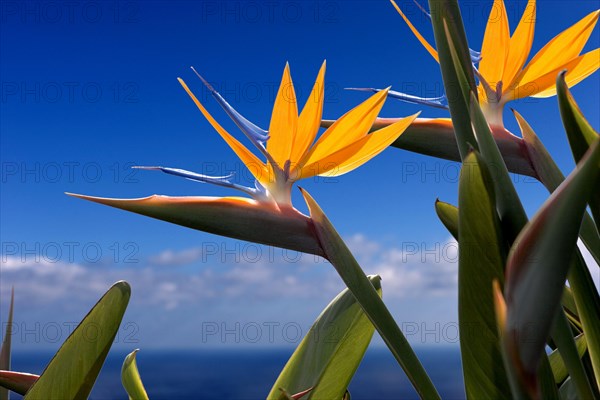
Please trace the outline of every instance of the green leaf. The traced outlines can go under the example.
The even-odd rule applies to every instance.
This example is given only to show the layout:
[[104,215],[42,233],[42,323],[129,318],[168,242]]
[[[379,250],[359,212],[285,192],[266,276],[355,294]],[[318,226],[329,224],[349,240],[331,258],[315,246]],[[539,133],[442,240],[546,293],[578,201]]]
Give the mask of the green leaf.
[[[441,72],[454,128],[459,152],[463,160],[467,156],[470,146],[475,146],[476,142],[473,133],[469,116],[469,110],[461,88],[461,72],[465,76],[471,90],[476,93],[476,88],[468,45],[457,0],[430,0],[429,4],[436,45],[438,52]],[[451,40],[460,65],[457,71],[452,59],[450,43]],[[449,33],[446,34],[446,27]]]
[[419,395],[423,398],[432,399],[439,399],[440,397],[429,377],[400,329],[375,289],[333,226],[314,199],[305,190],[301,190],[309,208],[315,231],[326,258],[334,267],[350,291],[355,297],[404,371]]
[[40,377],[37,375],[26,373],[10,371],[0,370],[0,387],[7,389],[19,394],[24,395],[31,387],[37,380]]
[[[0,370],[10,371],[11,365],[11,341],[13,326],[13,319],[14,297],[14,286],[11,290],[11,297],[6,328],[2,344],[0,348]],[[0,387],[0,400],[8,400],[10,396],[8,390]]]
[[[600,136],[591,126],[582,113],[570,92],[565,80],[566,71],[562,71],[558,76],[556,84],[561,116],[573,155],[575,162],[578,163],[591,146]],[[595,220],[597,230],[600,231],[600,188],[595,189],[589,205]]]
[[113,285],[90,311],[78,326],[66,340],[50,362],[40,377],[27,393],[25,397],[26,400],[38,399],[43,400],[86,399],[90,393],[118,330],[129,300],[131,290],[128,282],[120,281]]
[[596,145],[569,177],[550,197],[523,230],[511,249],[507,265],[507,282],[505,291],[507,302],[506,346],[517,371],[520,371],[519,379],[533,397],[537,391],[536,373],[540,360],[544,354],[545,344],[560,303],[571,260],[575,251],[580,224],[593,186],[599,183],[600,173],[600,146]]
[[136,355],[139,349],[137,349],[127,355],[124,361],[121,372],[121,378],[122,384],[128,394],[130,399],[135,400],[148,400],[148,396],[145,389],[140,376],[139,373],[136,360]]
[[456,240],[458,240],[458,227],[459,213],[458,208],[448,203],[443,202],[436,200],[435,206],[436,212],[439,218],[444,225]]
[[468,399],[511,399],[511,394],[508,379],[503,365],[501,347],[498,329],[496,323],[492,282],[497,281],[502,285],[504,278],[504,251],[502,247],[503,240],[496,211],[495,200],[492,183],[487,168],[478,153],[472,151],[465,159],[460,175],[459,184],[458,232],[459,236],[459,323],[461,351],[466,393]]
[[[567,378],[568,374],[567,368],[563,359],[558,349],[552,352],[549,356],[550,363],[554,377],[556,383],[561,383]],[[580,358],[584,355],[587,349],[587,345],[584,334],[580,334],[575,340],[578,354]]]
[[[316,320],[283,369],[268,395],[267,399],[276,399],[283,388],[288,392],[294,393],[312,388],[307,399],[342,399],[352,378],[356,371],[372,338],[374,327],[350,291],[346,289],[336,296]],[[381,297],[381,278],[377,276],[370,276],[369,279]]]

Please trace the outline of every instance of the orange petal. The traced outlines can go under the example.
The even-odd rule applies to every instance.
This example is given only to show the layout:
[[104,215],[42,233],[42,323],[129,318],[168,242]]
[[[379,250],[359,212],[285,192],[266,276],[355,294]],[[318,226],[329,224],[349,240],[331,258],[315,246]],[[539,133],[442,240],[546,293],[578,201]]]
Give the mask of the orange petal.
[[388,88],[375,94],[365,101],[342,116],[330,127],[326,130],[312,147],[310,151],[298,165],[301,170],[305,164],[306,165],[322,159],[326,156],[339,150],[365,136],[368,132],[380,111],[386,99]]
[[481,60],[479,64],[479,71],[492,88],[495,88],[496,84],[502,80],[504,69],[509,52],[510,36],[508,21],[506,9],[503,0],[495,0],[488,19],[481,51]]
[[180,225],[194,229],[219,235],[313,254],[322,255],[322,251],[313,233],[312,220],[292,207],[280,208],[272,204],[239,197],[172,197],[156,195],[144,198],[134,199],[124,199],[102,198],[73,194],[69,195]]
[[[553,71],[553,75],[558,75],[559,71],[567,68],[567,73],[565,77],[566,82],[569,87],[572,87],[596,71],[600,68],[600,49],[595,49],[577,58],[575,62],[571,63],[563,68]],[[542,98],[550,97],[556,95],[555,77],[554,83],[549,88],[534,95],[531,97]]]
[[308,150],[310,146],[314,141],[319,129],[322,117],[324,97],[324,79],[326,67],[326,63],[324,61],[320,70],[310,95],[306,102],[304,107],[299,117],[298,130],[293,142],[291,155],[290,159],[292,166],[298,163]]
[[273,109],[269,130],[269,134],[270,138],[267,143],[267,150],[281,169],[283,169],[285,164],[290,158],[292,148],[296,135],[298,124],[298,113],[296,96],[290,72],[289,66],[287,62],[284,71]]
[[439,63],[439,59],[438,52],[434,48],[420,33],[414,26],[401,10],[399,6],[395,2],[394,0],[390,0],[393,5],[404,20],[412,32],[420,42],[436,61]]
[[269,184],[269,173],[264,163],[243,145],[226,131],[212,116],[199,101],[182,79],[178,78],[179,83],[180,83],[208,121],[238,156],[241,160],[256,178],[260,182],[264,185]]
[[509,42],[509,51],[504,69],[502,80],[505,85],[510,85],[515,77],[525,64],[529,55],[533,43],[536,17],[536,0],[529,0],[518,25]]
[[521,81],[515,89],[508,94],[508,99],[516,99],[528,97],[549,97],[556,94],[556,89],[555,85],[558,74],[563,70],[567,70],[566,80],[569,86],[573,86],[597,70],[600,65],[600,49],[595,49],[570,61],[567,64],[561,65],[532,81]]
[[594,11],[569,28],[558,35],[549,42],[538,52],[523,71],[516,76],[514,86],[522,86],[524,82],[533,82],[553,71],[561,68],[579,55],[587,42],[598,20],[599,11]]
[[399,137],[416,118],[418,113],[411,116],[401,119],[393,124],[374,132],[319,160],[305,166],[301,172],[301,177],[304,178],[316,175],[327,176],[338,176],[349,172],[365,163],[380,153]]

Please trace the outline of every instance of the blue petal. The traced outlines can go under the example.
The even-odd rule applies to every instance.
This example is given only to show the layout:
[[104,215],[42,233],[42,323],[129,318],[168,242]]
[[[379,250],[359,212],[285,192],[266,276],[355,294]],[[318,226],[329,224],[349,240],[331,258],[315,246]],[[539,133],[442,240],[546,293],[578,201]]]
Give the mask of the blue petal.
[[210,176],[181,169],[172,168],[157,166],[135,166],[134,169],[153,170],[163,171],[164,173],[181,177],[191,180],[204,183],[209,183],[220,186],[239,190],[251,196],[256,199],[261,199],[266,196],[266,190],[259,184],[263,190],[256,188],[250,188],[231,182],[231,178],[235,175],[232,173],[225,176]]
[[192,69],[201,80],[216,100],[244,134],[256,145],[264,148],[264,144],[269,138],[268,132],[249,121],[234,109],[200,74],[192,67]]
[[481,60],[481,53],[469,48],[470,55],[472,63],[475,64],[479,63]]
[[[391,97],[403,101],[410,103],[415,104],[425,105],[437,108],[448,109],[446,102],[446,97],[447,96],[443,95],[439,97],[428,98],[424,98],[395,91],[390,90],[388,93],[388,97]],[[346,90],[364,91],[371,92],[378,92],[383,89],[367,88],[346,88]]]

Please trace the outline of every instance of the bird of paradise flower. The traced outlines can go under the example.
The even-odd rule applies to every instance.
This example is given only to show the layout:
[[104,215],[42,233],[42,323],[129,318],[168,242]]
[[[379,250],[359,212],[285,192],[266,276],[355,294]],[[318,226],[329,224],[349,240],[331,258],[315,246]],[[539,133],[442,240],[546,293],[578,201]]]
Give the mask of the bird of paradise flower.
[[[599,10],[590,13],[579,21],[553,38],[527,63],[533,44],[536,19],[536,0],[529,0],[518,25],[511,36],[506,8],[503,0],[495,0],[488,20],[480,53],[472,52],[477,54],[475,61],[479,66],[473,69],[479,80],[478,91],[481,106],[490,124],[503,126],[502,113],[505,104],[510,101],[528,97],[545,98],[556,95],[556,76],[563,70],[567,70],[566,79],[567,85],[572,87],[596,71],[600,66],[600,49],[595,49],[583,54],[580,54],[588,41],[599,17]],[[439,62],[437,51],[414,26],[394,0],[390,0],[413,33],[435,60]]]
[[[592,12],[548,42],[531,60],[527,62],[532,48],[536,19],[536,0],[529,0],[518,25],[511,36],[504,0],[495,0],[486,27],[481,52],[470,49],[474,72],[478,80],[478,95],[480,104],[509,170],[513,172],[541,179],[540,173],[532,165],[527,144],[504,127],[503,118],[504,106],[510,101],[529,97],[544,98],[556,95],[556,76],[563,70],[567,70],[566,81],[569,86],[574,86],[598,70],[600,66],[600,48],[581,54],[593,31],[598,20],[600,11]],[[391,145],[399,148],[449,160],[461,161],[456,143],[451,118],[417,118],[400,138]],[[424,98],[390,90],[388,96],[402,101],[446,109],[445,96]],[[437,62],[439,57],[437,51],[416,28],[394,0],[390,0],[411,31]],[[374,131],[396,122],[397,118],[378,118],[373,125]],[[349,88],[355,90],[377,92],[382,89],[368,88]],[[331,120],[324,120],[321,125],[326,128],[335,122]],[[416,2],[420,10],[431,20],[431,15]]]
[[137,167],[142,169],[157,170],[196,181],[228,187],[244,193],[250,197],[172,197],[156,195],[138,199],[113,199],[71,194],[76,197],[115,207],[200,230],[230,237],[322,255],[322,250],[314,236],[310,218],[295,209],[291,202],[291,188],[296,181],[315,176],[338,176],[354,170],[380,153],[402,134],[419,114],[406,117],[374,133],[369,132],[387,97],[389,88],[378,92],[345,114],[317,138],[323,112],[325,61],[319,72],[311,93],[302,111],[298,114],[298,106],[289,66],[286,64],[276,98],[268,131],[257,126],[238,113],[205,79],[198,75],[216,100],[263,157],[263,161],[223,128],[204,107],[182,79],[177,79],[204,116],[256,178],[255,187],[246,187],[232,181],[232,175],[214,177],[174,168],[160,167]]

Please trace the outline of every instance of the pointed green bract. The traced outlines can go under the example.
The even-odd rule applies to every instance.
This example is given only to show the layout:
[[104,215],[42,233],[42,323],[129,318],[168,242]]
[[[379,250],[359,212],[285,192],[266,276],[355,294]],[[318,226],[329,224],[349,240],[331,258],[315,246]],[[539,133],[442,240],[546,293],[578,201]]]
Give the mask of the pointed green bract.
[[468,399],[511,399],[511,394],[507,377],[502,361],[499,335],[496,323],[492,282],[497,281],[501,286],[504,280],[504,251],[502,247],[503,240],[497,215],[492,182],[486,167],[477,152],[471,152],[464,160],[459,182],[459,223],[458,227],[459,239],[459,322],[461,351],[466,393]]
[[131,291],[129,284],[121,280],[113,285],[90,311],[78,326],[66,340],[39,378],[27,393],[24,399],[29,400],[38,399],[43,400],[86,399],[89,395],[116,335],[129,300]]
[[513,362],[520,374],[521,381],[533,394],[536,390],[536,373],[541,357],[545,354],[544,347],[560,303],[571,260],[575,253],[577,237],[587,202],[591,194],[591,185],[597,184],[600,177],[600,148],[597,142],[578,167],[544,204],[541,209],[523,230],[512,247],[507,264],[507,282],[505,291],[507,303],[507,321],[506,332],[507,348]]
[[[526,144],[525,148],[529,156],[532,165],[536,172],[540,181],[550,193],[554,192],[566,178],[554,161],[541,141],[526,120],[517,112],[513,110],[519,124],[523,138]],[[592,219],[586,211],[581,227],[580,234],[581,239],[594,258],[597,263],[600,264],[600,237]]]
[[144,387],[137,367],[136,356],[138,349],[137,349],[127,355],[124,361],[121,372],[121,378],[122,384],[129,396],[129,399],[134,400],[148,400],[148,396]]
[[[289,393],[297,393],[311,388],[305,399],[342,399],[353,376],[361,361],[374,333],[374,327],[350,291],[346,288],[324,309],[285,366],[267,397],[269,399],[276,399],[281,393],[280,389],[284,389]],[[369,279],[377,291],[381,296],[381,277],[370,275]]]
[[350,291],[355,297],[408,377],[416,391],[421,397],[429,399],[439,399],[440,397],[432,382],[400,329],[375,289],[333,226],[314,199],[305,191],[301,189],[310,211],[311,217],[314,223],[315,231],[326,258],[334,267]]
[[436,212],[439,218],[444,225],[456,240],[458,240],[458,225],[459,213],[458,208],[448,203],[436,200],[435,206]]
[[[13,320],[14,298],[14,287],[11,290],[11,298],[9,307],[8,316],[5,333],[0,350],[0,370],[10,371],[11,367],[11,346],[12,340]],[[6,388],[0,387],[0,400],[9,400],[9,392]]]
[[[591,126],[582,113],[570,92],[565,80],[566,71],[564,71],[558,76],[556,85],[562,121],[564,125],[575,162],[579,162],[589,148],[600,136]],[[596,188],[593,194],[589,205],[596,224],[597,231],[600,232],[600,188]]]

